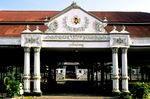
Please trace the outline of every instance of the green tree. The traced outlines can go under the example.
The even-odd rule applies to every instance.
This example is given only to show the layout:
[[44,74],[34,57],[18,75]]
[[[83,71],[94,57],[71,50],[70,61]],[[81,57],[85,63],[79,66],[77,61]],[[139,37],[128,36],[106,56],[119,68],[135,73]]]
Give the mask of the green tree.
[[9,66],[8,69],[7,76],[4,77],[4,82],[5,90],[7,93],[7,97],[14,97],[19,95],[20,88],[19,90],[20,87],[19,84],[20,84],[19,80],[15,77],[17,77],[16,72],[16,68],[15,68],[11,66]]

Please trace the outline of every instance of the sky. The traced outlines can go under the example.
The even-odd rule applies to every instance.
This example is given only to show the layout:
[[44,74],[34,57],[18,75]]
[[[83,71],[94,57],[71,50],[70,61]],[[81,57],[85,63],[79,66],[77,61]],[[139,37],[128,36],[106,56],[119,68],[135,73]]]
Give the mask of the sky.
[[150,0],[1,0],[0,3],[0,10],[49,10],[60,11],[69,6],[72,2],[76,2],[79,6],[85,10],[90,11],[123,11],[128,12],[126,11],[139,12],[149,12],[150,14]]

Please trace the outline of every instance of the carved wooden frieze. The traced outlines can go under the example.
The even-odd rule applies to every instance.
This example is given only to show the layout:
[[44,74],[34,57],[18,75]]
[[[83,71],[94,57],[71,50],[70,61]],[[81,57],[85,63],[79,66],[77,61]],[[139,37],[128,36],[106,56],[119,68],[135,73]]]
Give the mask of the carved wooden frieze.
[[58,25],[57,21],[53,21],[52,23],[48,23],[44,24],[48,27],[47,28],[46,32],[55,32],[57,30],[58,26]]
[[126,34],[126,36],[118,36],[110,37],[110,46],[113,47],[129,47],[129,38]]
[[21,46],[28,47],[40,47],[41,45],[42,40],[41,39],[41,35],[39,34],[22,34],[21,41]]
[[100,22],[96,21],[93,23],[93,25],[95,29],[95,31],[102,32],[102,33],[106,33],[105,27],[108,25],[105,23]]

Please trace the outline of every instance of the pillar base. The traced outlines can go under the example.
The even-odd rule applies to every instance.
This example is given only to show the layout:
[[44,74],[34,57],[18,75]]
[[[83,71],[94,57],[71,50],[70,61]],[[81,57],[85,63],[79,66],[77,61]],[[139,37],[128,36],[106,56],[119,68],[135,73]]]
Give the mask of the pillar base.
[[118,93],[121,91],[119,90],[114,90],[111,92]]
[[131,92],[128,90],[124,90],[123,88],[122,92],[129,93]]
[[32,95],[31,92],[24,92],[24,96],[31,96]]
[[113,96],[119,96],[120,94],[120,90],[113,90],[112,93]]
[[42,96],[42,92],[33,92],[33,96]]

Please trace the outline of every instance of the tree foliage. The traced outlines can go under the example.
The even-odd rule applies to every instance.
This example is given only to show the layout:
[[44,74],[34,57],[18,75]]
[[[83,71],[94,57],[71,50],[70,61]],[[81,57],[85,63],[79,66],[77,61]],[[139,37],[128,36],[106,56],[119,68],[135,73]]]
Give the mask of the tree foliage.
[[147,83],[141,82],[136,82],[138,83],[134,84],[132,89],[131,92],[133,95],[133,97],[140,99],[147,99],[149,92],[149,85]]
[[12,67],[9,67],[7,74],[8,75],[4,77],[4,82],[5,90],[7,93],[7,97],[14,97],[19,95],[19,89],[20,91],[19,86],[20,88],[19,84],[20,84],[19,80],[16,79],[16,68]]

